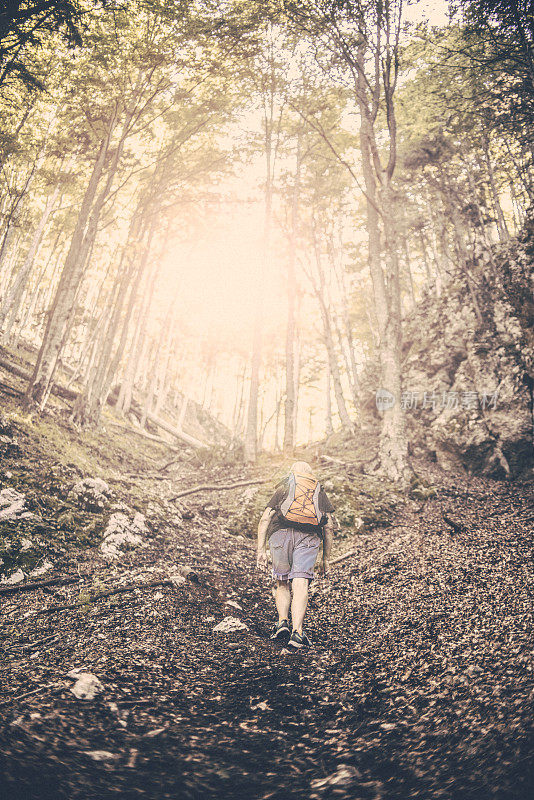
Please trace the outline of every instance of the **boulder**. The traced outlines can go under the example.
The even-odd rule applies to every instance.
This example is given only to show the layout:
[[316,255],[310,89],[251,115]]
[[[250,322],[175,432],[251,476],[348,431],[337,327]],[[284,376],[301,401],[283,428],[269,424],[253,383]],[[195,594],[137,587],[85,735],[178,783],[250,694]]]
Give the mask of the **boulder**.
[[13,585],[20,583],[24,580],[25,576],[24,572],[19,568],[8,577],[3,577],[0,582],[4,584]]
[[75,669],[68,672],[68,677],[76,678],[76,682],[70,691],[79,699],[86,700],[91,700],[95,698],[95,696],[103,690],[103,686],[99,680],[94,674],[87,672],[82,672],[76,669]]
[[31,571],[30,576],[31,578],[39,577],[45,574],[52,569],[53,565],[49,560],[45,559],[45,560],[41,565],[36,567]]
[[[533,463],[534,331],[534,272],[532,264],[532,251],[534,244],[534,218],[528,221],[522,234],[508,244],[494,247],[493,258],[495,268],[488,269],[488,253],[473,252],[468,267],[475,283],[479,315],[475,309],[464,272],[457,267],[438,297],[430,287],[403,322],[403,394],[400,400],[405,408],[407,431],[411,451],[415,456],[431,456],[445,469],[466,470],[500,479],[518,475]],[[380,381],[373,361],[362,377],[363,407],[370,425],[380,421],[373,398]]]

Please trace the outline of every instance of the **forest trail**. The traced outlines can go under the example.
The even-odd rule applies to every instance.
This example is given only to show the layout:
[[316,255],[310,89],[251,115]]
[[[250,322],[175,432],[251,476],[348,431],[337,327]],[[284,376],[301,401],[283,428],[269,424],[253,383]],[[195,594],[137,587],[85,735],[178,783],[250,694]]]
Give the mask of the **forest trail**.
[[[224,534],[206,510],[206,496],[197,499],[197,513],[170,536],[156,534],[112,568],[93,549],[78,557],[78,566],[97,592],[125,583],[166,578],[176,565],[188,565],[198,576],[198,582],[177,580],[177,585],[135,591],[85,602],[80,608],[36,615],[37,611],[81,598],[80,585],[16,594],[2,600],[8,659],[3,662],[0,749],[4,785],[15,798],[270,798],[440,798],[527,798],[533,785],[525,767],[530,752],[532,683],[531,529],[533,520],[531,487],[472,479],[468,488],[463,481],[442,477],[437,496],[419,508],[399,511],[393,527],[355,538],[356,555],[338,564],[329,580],[317,580],[312,589],[308,629],[314,643],[310,651],[288,654],[267,639],[274,612],[268,579],[255,570],[255,551],[249,540]],[[93,701],[76,699],[68,672],[79,666],[96,675],[104,688]],[[225,635],[212,630],[226,615],[240,618],[249,629]],[[442,518],[442,503],[465,528],[455,534]],[[209,495],[210,501],[230,509],[236,498],[222,493]]]

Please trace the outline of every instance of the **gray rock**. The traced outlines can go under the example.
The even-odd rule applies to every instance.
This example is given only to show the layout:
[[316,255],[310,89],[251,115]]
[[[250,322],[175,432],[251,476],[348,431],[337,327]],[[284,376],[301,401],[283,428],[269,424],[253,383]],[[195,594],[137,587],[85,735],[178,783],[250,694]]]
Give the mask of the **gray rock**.
[[219,633],[231,633],[229,632],[248,630],[248,626],[238,618],[230,616],[226,616],[220,623],[213,627],[212,631]]
[[25,576],[24,572],[19,568],[8,577],[3,577],[0,581],[1,583],[9,585],[14,585],[20,583],[24,580]]
[[12,487],[8,487],[0,490],[0,521],[3,521],[19,517],[23,512],[25,504],[25,496]]
[[105,481],[99,478],[85,478],[74,485],[74,486],[69,494],[77,503],[89,510],[99,511],[105,509],[113,495],[113,492]]
[[[444,469],[466,470],[499,478],[517,475],[533,462],[531,392],[534,385],[534,273],[531,253],[534,240],[534,219],[531,219],[521,237],[494,251],[495,269],[487,267],[487,253],[475,252],[469,267],[475,283],[482,321],[478,320],[464,274],[458,269],[444,286],[440,297],[429,291],[405,319],[403,325],[403,390],[405,398],[416,395],[417,407],[406,407],[407,432],[412,452],[416,455],[432,455]],[[363,406],[368,412],[368,421],[376,425],[379,421],[374,410],[374,396],[379,378],[376,364],[372,363],[362,378]],[[425,392],[427,401],[423,408]]]
[[42,575],[49,571],[53,566],[51,562],[46,559],[41,565],[34,568],[30,573],[30,577],[34,578]]
[[123,552],[142,546],[146,546],[143,536],[148,532],[143,515],[136,512],[132,521],[124,513],[113,513],[104,532],[104,538],[100,546],[100,549],[104,556],[113,560],[118,559]]
[[102,750],[93,750],[91,751],[84,751],[84,753],[94,761],[106,761],[115,760],[121,757],[117,754],[108,751]]
[[95,696],[103,690],[103,686],[99,680],[94,674],[87,672],[78,672],[74,670],[69,673],[69,677],[77,677],[76,681],[71,691],[78,699],[87,700],[91,700],[95,698]]

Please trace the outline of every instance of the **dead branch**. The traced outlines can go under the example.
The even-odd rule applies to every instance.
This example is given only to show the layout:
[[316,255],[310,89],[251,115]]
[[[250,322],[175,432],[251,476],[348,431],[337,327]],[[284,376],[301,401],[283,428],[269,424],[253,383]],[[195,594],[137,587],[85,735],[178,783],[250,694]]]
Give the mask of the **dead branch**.
[[[0,367],[12,374],[26,381],[31,381],[31,374],[17,365],[12,363],[4,358],[0,356]],[[52,393],[64,399],[72,401],[78,397],[78,393],[74,390],[64,387],[56,383],[54,383],[51,390]]]
[[465,531],[466,529],[464,525],[452,519],[447,513],[442,510],[442,517],[446,524],[452,528],[455,533],[460,533]]
[[0,587],[0,594],[11,594],[19,592],[35,590],[50,586],[59,585],[68,585],[82,580],[83,576],[67,576],[63,578],[55,578],[39,581]]
[[158,436],[156,436],[132,425],[129,425],[114,421],[113,420],[110,424],[114,427],[121,429],[127,432],[132,433],[142,438],[164,446],[171,451],[179,453],[183,452],[183,449],[176,447],[166,440]]
[[200,485],[187,490],[185,490],[170,498],[170,503],[182,497],[188,496],[188,495],[202,491],[208,491],[229,490],[246,486],[266,483],[270,481],[267,479],[258,479],[256,480],[242,481],[226,485]]
[[38,688],[20,695],[16,696],[0,701],[0,705],[7,705],[8,703],[23,699],[41,692],[51,688],[58,688],[64,684],[55,682],[55,683],[46,684]]
[[179,440],[190,446],[198,448],[208,448],[207,444],[185,432],[179,428],[174,426],[151,413],[147,412],[146,416],[148,420]]
[[329,562],[331,566],[332,565],[339,563],[356,554],[358,552],[355,550],[351,550],[333,559]]

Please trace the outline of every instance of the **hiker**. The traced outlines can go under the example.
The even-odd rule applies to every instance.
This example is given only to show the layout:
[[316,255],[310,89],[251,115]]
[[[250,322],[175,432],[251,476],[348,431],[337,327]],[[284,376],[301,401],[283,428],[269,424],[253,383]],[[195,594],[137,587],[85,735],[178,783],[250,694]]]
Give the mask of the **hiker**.
[[[312,643],[302,629],[308,602],[308,586],[314,575],[314,568],[322,538],[323,542],[323,574],[328,574],[333,534],[333,508],[323,489],[313,474],[312,468],[305,462],[295,462],[291,467],[289,475],[278,487],[262,515],[258,528],[257,557],[257,567],[262,570],[268,567],[267,546],[268,541],[272,559],[272,574],[276,584],[273,592],[279,621],[274,627],[271,640],[289,636],[289,646],[299,649]],[[292,628],[289,624],[290,604]]]

